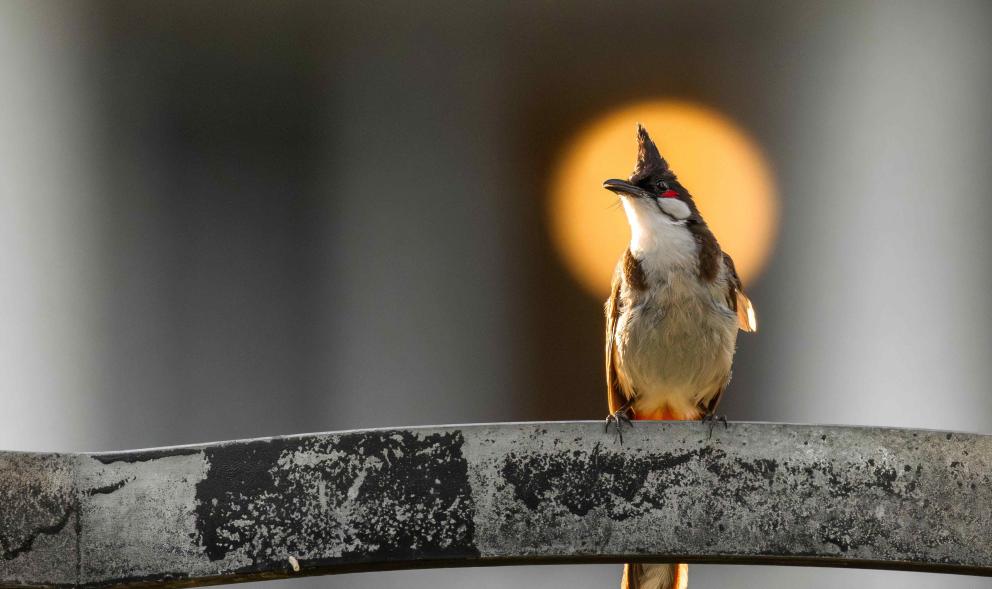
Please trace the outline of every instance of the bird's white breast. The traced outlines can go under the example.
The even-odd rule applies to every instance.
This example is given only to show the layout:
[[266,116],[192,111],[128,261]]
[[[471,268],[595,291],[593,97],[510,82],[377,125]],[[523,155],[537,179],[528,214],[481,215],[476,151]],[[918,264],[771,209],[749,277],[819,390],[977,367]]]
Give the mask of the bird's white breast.
[[631,252],[640,264],[647,286],[643,291],[628,287],[621,295],[621,310],[614,336],[615,361],[620,382],[628,393],[636,393],[635,410],[638,414],[652,414],[666,409],[684,418],[699,418],[698,406],[705,403],[722,389],[729,377],[738,331],[735,314],[726,306],[727,278],[723,270],[713,283],[705,283],[698,278],[698,247],[692,234],[683,224],[649,215],[650,210],[624,200],[632,229]]

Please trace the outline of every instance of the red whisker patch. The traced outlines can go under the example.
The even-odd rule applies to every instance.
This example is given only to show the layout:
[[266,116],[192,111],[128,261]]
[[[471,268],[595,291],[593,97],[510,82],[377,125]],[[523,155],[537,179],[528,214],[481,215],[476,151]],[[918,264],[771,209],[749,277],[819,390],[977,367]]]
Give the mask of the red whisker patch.
[[678,197],[678,193],[672,189],[668,189],[659,196],[662,198],[676,198]]

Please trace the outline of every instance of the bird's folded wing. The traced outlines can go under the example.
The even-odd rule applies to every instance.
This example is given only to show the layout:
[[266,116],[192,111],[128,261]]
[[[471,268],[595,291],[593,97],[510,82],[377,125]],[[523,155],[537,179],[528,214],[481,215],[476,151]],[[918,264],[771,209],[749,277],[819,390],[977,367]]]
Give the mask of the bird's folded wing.
[[727,303],[737,314],[739,328],[746,332],[753,332],[757,331],[757,322],[754,307],[750,300],[743,291],[742,283],[737,273],[733,260],[728,254],[724,253],[723,256],[728,275],[728,282]]
[[610,296],[605,305],[606,323],[605,362],[609,410],[611,414],[620,409],[624,404],[626,399],[621,387],[615,364],[614,345],[614,336],[619,314],[621,278],[622,269],[619,264],[613,276]]

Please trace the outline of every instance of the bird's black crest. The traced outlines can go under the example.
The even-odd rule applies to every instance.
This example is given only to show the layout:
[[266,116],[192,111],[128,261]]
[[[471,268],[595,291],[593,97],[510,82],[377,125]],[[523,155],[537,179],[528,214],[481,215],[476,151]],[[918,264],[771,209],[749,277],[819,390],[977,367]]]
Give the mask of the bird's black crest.
[[636,185],[648,178],[658,179],[663,178],[669,178],[674,179],[674,175],[669,167],[667,161],[661,156],[657,147],[650,137],[647,131],[642,125],[638,124],[637,134],[638,142],[638,154],[635,168],[628,182]]

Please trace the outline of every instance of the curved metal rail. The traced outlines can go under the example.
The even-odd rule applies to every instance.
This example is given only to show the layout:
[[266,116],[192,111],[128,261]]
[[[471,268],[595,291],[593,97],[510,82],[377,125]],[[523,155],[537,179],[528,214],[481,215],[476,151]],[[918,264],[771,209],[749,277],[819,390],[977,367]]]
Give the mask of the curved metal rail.
[[598,421],[469,425],[339,432],[105,454],[0,454],[0,587],[190,586],[291,576],[407,568],[511,564],[663,561],[865,567],[992,575],[992,436],[928,431],[827,426],[736,423],[713,429],[699,423],[647,422],[625,432],[622,446]]

